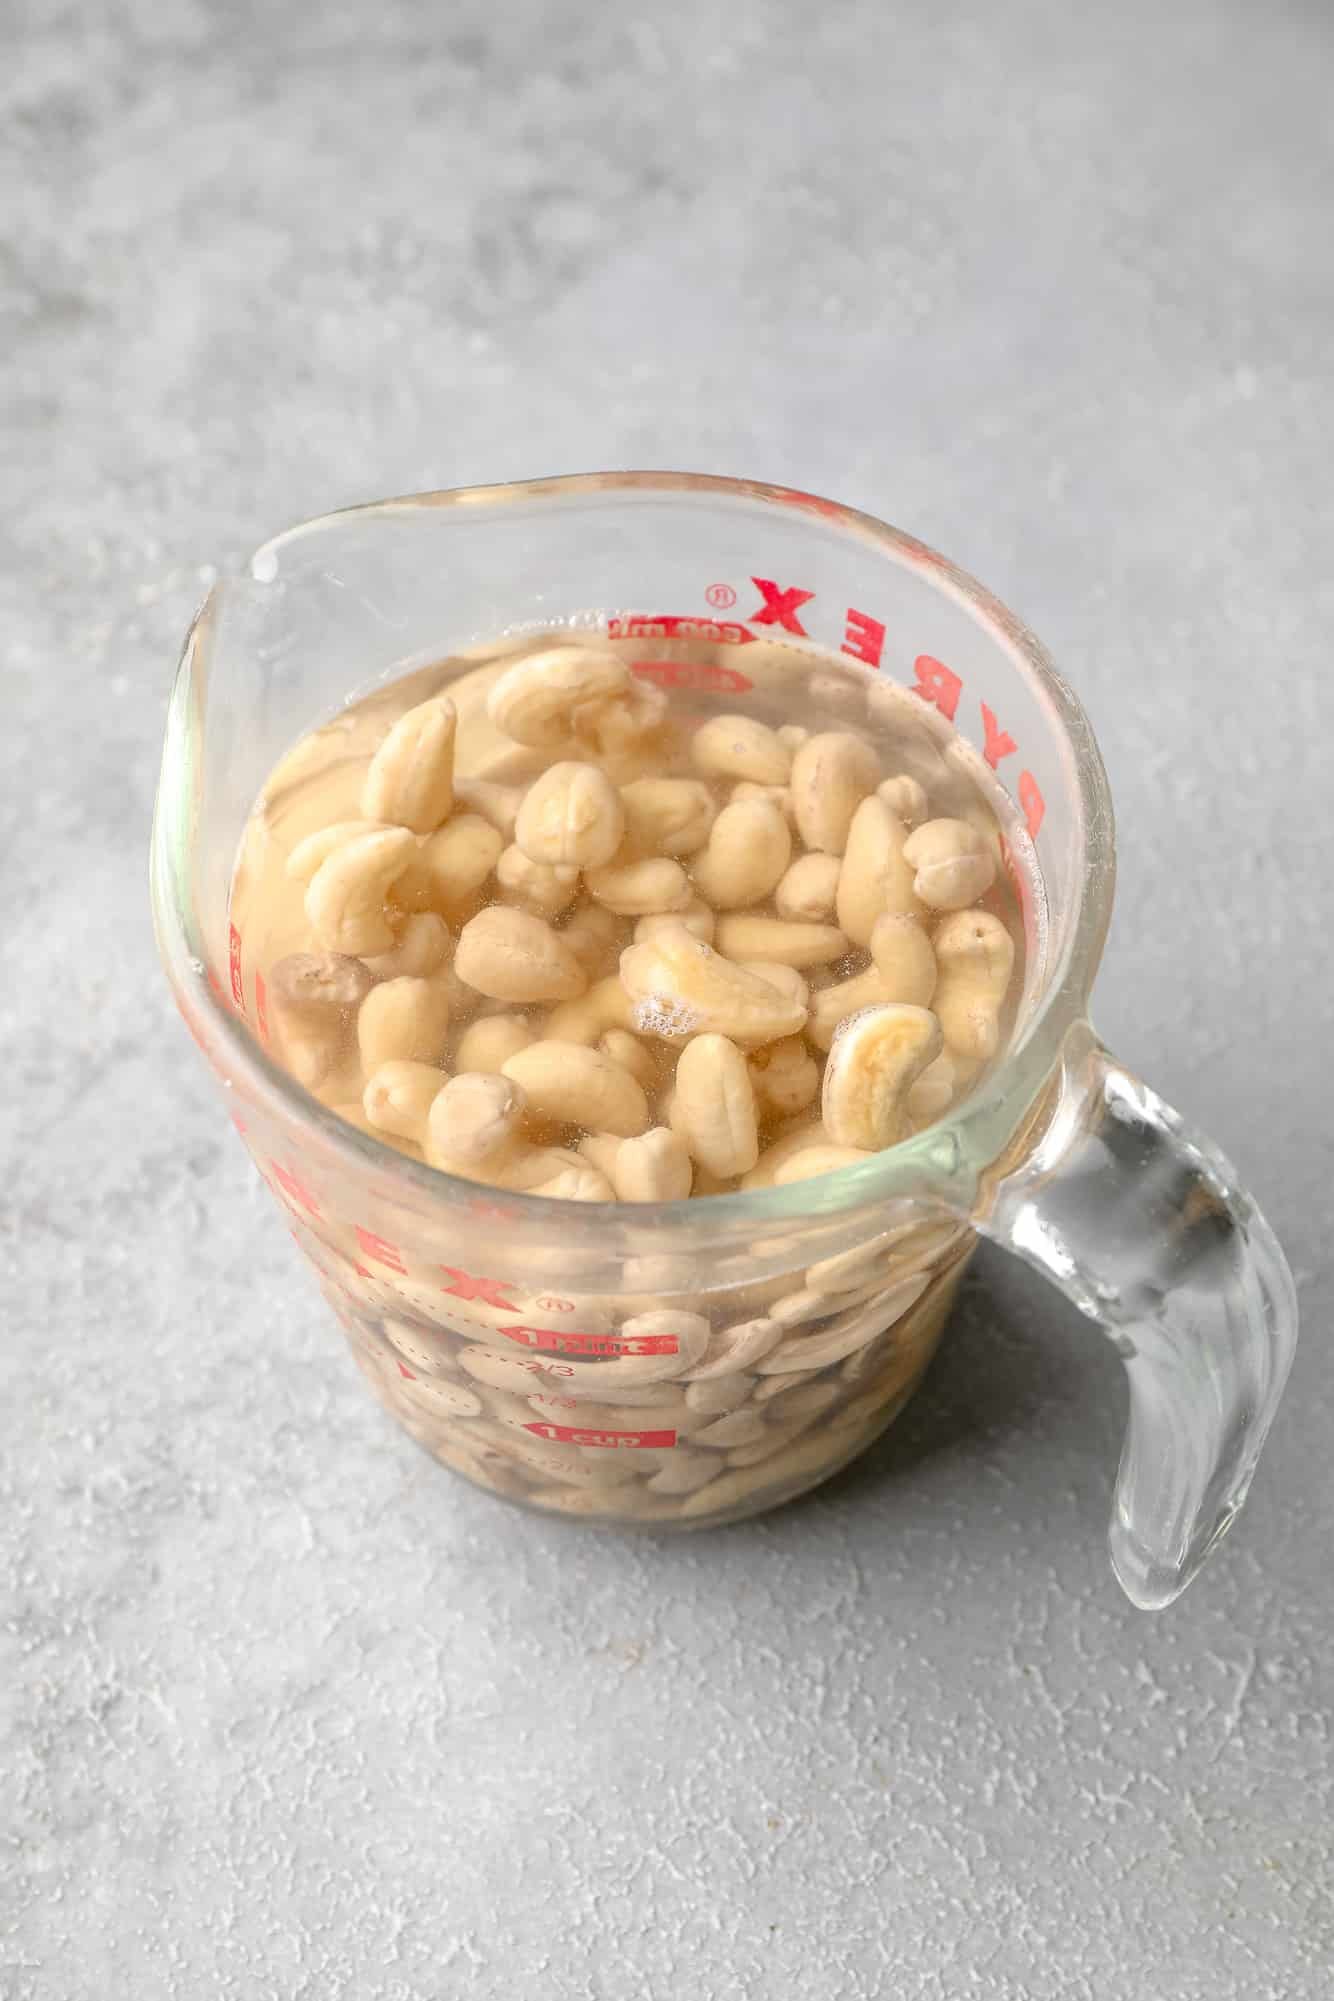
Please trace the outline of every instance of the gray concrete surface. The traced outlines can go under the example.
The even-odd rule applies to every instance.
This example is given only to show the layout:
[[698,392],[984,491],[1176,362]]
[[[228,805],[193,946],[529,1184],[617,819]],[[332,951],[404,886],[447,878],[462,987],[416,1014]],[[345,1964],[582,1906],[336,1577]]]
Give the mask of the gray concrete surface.
[[[1317,2001],[1334,1979],[1330,997],[1331,261],[1333,15],[1316,0],[841,4],[307,4],[14,0],[0,53],[5,536],[0,547],[5,1083],[0,1446],[0,1994],[8,2001],[221,1996],[317,2001],[730,2001],[981,1996],[987,2001]],[[1145,1618],[1118,1598],[1101,1546],[1124,1401],[1114,1356],[1039,1284],[993,1258],[979,1269],[929,1383],[887,1447],[824,1496],[756,1526],[662,1547],[519,1518],[437,1474],[366,1397],[164,998],[145,911],[144,856],[165,693],[179,636],[208,575],[293,518],[380,493],[607,463],[742,471],[826,490],[895,519],[955,554],[1036,624],[1092,709],[1119,796],[1123,887],[1098,1005],[1106,1037],[1230,1149],[1270,1210],[1301,1278],[1307,1339],[1248,1512],[1228,1549],[1176,1610]]]

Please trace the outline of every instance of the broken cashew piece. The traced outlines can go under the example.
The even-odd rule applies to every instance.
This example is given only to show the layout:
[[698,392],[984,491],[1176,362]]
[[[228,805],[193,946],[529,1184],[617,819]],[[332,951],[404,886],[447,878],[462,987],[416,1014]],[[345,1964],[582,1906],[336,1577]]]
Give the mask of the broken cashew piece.
[[685,1199],[691,1193],[693,1170],[689,1150],[683,1138],[676,1132],[663,1126],[620,1141],[613,1163],[611,1179],[617,1198],[632,1202],[658,1202]]
[[610,862],[620,846],[625,832],[625,812],[619,792],[600,769],[587,763],[564,761],[551,765],[528,789],[516,818],[515,843],[531,862],[555,868],[594,869]]

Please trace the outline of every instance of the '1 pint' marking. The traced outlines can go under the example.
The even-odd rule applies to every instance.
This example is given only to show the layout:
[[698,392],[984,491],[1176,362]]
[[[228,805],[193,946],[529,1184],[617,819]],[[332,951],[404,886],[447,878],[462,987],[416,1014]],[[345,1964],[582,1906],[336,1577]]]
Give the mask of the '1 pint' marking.
[[679,1349],[678,1337],[671,1335],[625,1337],[517,1325],[499,1329],[509,1340],[533,1349],[563,1353],[619,1357],[634,1355],[675,1355]]

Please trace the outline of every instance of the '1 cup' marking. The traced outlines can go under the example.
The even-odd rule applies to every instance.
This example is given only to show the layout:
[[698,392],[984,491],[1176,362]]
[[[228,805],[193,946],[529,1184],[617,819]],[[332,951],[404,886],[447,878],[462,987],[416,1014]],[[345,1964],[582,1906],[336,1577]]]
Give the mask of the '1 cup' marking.
[[587,1429],[538,1421],[524,1425],[523,1430],[543,1439],[589,1447],[643,1449],[663,1449],[673,1447],[677,1441],[677,1432],[673,1429],[634,1431],[612,1431]]

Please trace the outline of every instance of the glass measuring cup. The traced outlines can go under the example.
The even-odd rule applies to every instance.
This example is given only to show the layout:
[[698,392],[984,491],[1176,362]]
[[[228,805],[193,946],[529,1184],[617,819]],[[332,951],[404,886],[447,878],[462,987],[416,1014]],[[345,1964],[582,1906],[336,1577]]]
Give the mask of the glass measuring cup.
[[[865,515],[798,491],[682,474],[614,473],[416,496],[330,515],[279,536],[210,593],[189,635],[170,706],[150,872],[160,951],[183,1016],[228,1093],[233,1116],[380,1398],[431,1452],[473,1480],[530,1505],[611,1522],[699,1525],[741,1518],[815,1484],[852,1458],[893,1419],[930,1359],[976,1235],[1002,1243],[1045,1273],[1113,1338],[1130,1378],[1130,1415],[1109,1539],[1117,1576],[1137,1605],[1163,1606],[1185,1586],[1240,1508],[1288,1370],[1297,1329],[1292,1281],[1274,1237],[1222,1157],[1101,1048],[1086,1015],[1113,894],[1112,819],[1104,772],[1084,714],[1029,632],[978,586],[928,549]],[[997,1069],[937,1125],[865,1163],[787,1187],[660,1205],[578,1205],[477,1187],[385,1149],[309,1097],[270,1057],[265,982],[228,910],[233,863],[248,814],[271,767],[303,732],[381,684],[514,631],[603,626],[633,647],[636,670],[706,713],[764,699],[793,671],[785,641],[809,639],[863,676],[862,712],[953,724],[1013,801],[1012,873],[1025,917],[1027,976],[1013,1035]],[[440,676],[459,702],[461,767],[482,774],[494,746],[483,709],[487,669],[457,658]],[[827,676],[802,690],[817,728],[848,721],[846,684]]]

